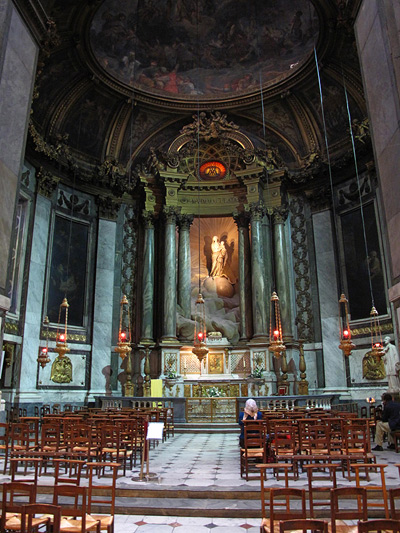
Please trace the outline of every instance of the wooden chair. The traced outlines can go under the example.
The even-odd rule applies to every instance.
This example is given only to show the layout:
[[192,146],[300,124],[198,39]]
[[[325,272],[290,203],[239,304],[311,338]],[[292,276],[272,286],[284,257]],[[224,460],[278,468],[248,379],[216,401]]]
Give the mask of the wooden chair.
[[128,454],[122,440],[121,431],[119,427],[110,425],[108,425],[101,428],[101,446],[99,456],[102,463],[106,464],[114,462],[123,466],[123,476],[126,472],[126,465]]
[[390,514],[391,518],[399,520],[400,518],[400,487],[396,487],[398,488],[389,489],[388,494],[389,492],[390,510]]
[[[324,507],[329,504],[331,488],[337,488],[336,471],[338,465],[329,463],[318,464],[315,463],[311,464],[303,465],[307,472],[310,515],[313,518],[315,518],[315,507]],[[316,473],[320,474],[319,479],[323,476],[324,486],[315,486],[314,483],[317,479],[315,475]],[[327,498],[315,498],[316,493],[327,496]],[[328,476],[326,475],[326,471],[328,471]]]
[[240,459],[241,477],[245,476],[247,482],[249,479],[249,472],[260,472],[255,465],[259,463],[266,463],[266,448],[265,427],[261,420],[255,420],[251,421],[246,420],[244,423],[244,447],[240,449]]
[[381,533],[390,532],[396,532],[396,533],[400,532],[400,520],[388,519],[372,519],[374,520],[358,521],[358,532],[361,533],[377,532]]
[[[36,486],[38,483],[38,478],[40,473],[41,467],[42,459],[38,457],[10,457],[10,463],[11,481],[15,482],[34,483]],[[23,477],[19,477],[17,480],[17,476],[23,474],[19,474],[18,469],[19,464],[22,464],[24,467],[24,473]],[[28,472],[29,465],[33,470],[33,477],[31,471]]]
[[3,452],[4,459],[4,463],[3,474],[7,473],[6,472],[8,462],[9,450],[9,424],[7,423],[0,423],[0,452]]
[[389,512],[388,501],[384,469],[389,465],[385,464],[373,464],[367,463],[363,464],[358,463],[349,465],[355,470],[356,476],[356,487],[362,487],[361,481],[360,470],[365,468],[366,474],[366,480],[369,481],[369,470],[378,470],[380,475],[380,485],[376,484],[369,484],[363,486],[367,491],[367,498],[369,492],[371,495],[371,491],[379,491],[380,494],[382,494],[382,501],[371,500],[371,498],[368,499],[368,507],[383,508],[385,513],[385,518],[388,519],[389,517]]
[[309,519],[296,519],[294,520],[288,520],[280,521],[279,527],[280,533],[284,533],[286,531],[304,531],[302,532],[310,531],[315,532],[328,533],[328,522],[323,520]]
[[[82,471],[87,462],[81,460],[65,458],[59,459],[54,459],[54,485],[58,485],[63,484],[80,486]],[[64,469],[63,473],[60,471]]]
[[100,533],[100,521],[94,519],[87,514],[87,491],[86,487],[80,487],[68,485],[58,485],[54,487],[53,500],[53,505],[57,506],[61,506],[61,512],[63,517],[61,521],[60,530],[61,533],[85,533],[89,531],[96,531]]
[[[94,519],[100,521],[100,530],[105,530],[109,533],[114,533],[114,527],[115,504],[116,490],[116,483],[119,465],[118,463],[106,463],[108,464],[92,462],[93,463],[88,463],[89,485],[88,490],[88,514]],[[94,475],[100,468],[104,468],[104,466],[112,470],[111,484],[94,485]],[[109,511],[107,515],[101,514],[103,515],[92,514],[96,505],[107,505]],[[91,531],[95,530],[94,525]],[[95,494],[99,492],[101,494]]]
[[270,488],[269,511],[269,519],[263,517],[262,523],[260,529],[261,533],[274,533],[274,530],[278,530],[280,521],[300,519],[306,519],[306,494],[304,489],[288,488]]
[[[48,521],[47,526],[51,523],[51,529],[52,533],[60,533],[61,515],[61,507],[50,504],[35,503],[24,505],[22,509],[21,520],[22,527],[21,528],[21,533],[36,533],[38,526],[37,520],[41,521],[44,516]],[[36,519],[36,515],[40,515],[40,517]],[[45,529],[48,530],[48,527]]]
[[[21,517],[23,512],[24,505],[35,503],[36,497],[36,485],[16,482],[9,483],[4,483],[3,486],[2,513],[0,523],[0,531],[16,531],[20,532],[22,527]],[[49,521],[47,517],[42,517],[33,521],[34,527],[45,524]]]
[[[368,520],[367,494],[365,488],[357,487],[338,487],[340,488],[331,489],[331,529],[332,533],[349,533],[357,530],[356,526],[349,526],[342,522],[337,525],[337,520],[343,521],[346,520]],[[356,506],[353,508],[348,507],[350,502],[354,502],[356,499]],[[346,508],[342,506],[343,502],[346,502]]]

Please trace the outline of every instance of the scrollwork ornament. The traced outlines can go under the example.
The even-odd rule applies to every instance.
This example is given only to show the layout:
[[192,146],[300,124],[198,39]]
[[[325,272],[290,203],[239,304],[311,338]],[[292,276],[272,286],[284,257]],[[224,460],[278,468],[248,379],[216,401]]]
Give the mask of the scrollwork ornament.
[[40,168],[36,175],[37,179],[37,193],[50,199],[58,184],[60,179],[49,172],[40,167]]

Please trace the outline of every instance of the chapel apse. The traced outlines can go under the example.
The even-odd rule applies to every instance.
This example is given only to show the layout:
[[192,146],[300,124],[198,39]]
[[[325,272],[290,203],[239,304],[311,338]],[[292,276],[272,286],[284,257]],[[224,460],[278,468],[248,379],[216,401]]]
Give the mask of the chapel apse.
[[246,0],[181,0],[174,2],[167,0],[105,0],[93,17],[90,30],[90,45],[99,64],[108,74],[122,83],[156,96],[182,98],[192,100],[212,98],[223,99],[253,93],[262,85],[268,87],[291,76],[303,65],[311,55],[319,33],[319,20],[311,0],[255,0],[250,2]]

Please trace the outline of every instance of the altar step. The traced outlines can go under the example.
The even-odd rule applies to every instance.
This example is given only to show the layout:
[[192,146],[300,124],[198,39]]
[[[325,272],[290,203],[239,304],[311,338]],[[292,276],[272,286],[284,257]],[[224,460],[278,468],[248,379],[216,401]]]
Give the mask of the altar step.
[[174,423],[175,433],[197,433],[212,434],[216,433],[220,434],[224,433],[231,434],[239,434],[240,430],[237,423],[211,423]]
[[[233,489],[205,490],[201,488],[147,489],[142,487],[116,490],[116,514],[129,515],[193,517],[244,518],[261,518],[260,492],[253,489],[247,490],[242,487],[240,491]],[[51,503],[53,487],[38,486],[38,500],[43,503]],[[330,518],[330,501],[327,497],[326,505],[317,509],[317,518]],[[92,506],[92,513],[99,514],[107,513],[108,509],[99,505]],[[382,509],[373,509],[368,511],[372,518],[383,518]],[[371,491],[371,498],[380,500],[382,495],[380,491]],[[319,498],[320,494],[316,490],[315,497]]]

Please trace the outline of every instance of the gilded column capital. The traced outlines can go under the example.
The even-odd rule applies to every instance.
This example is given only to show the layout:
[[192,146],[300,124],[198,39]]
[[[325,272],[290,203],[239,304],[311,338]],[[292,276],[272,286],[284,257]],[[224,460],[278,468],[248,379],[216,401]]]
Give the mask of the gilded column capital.
[[194,219],[194,215],[188,214],[182,214],[178,215],[178,224],[181,230],[189,230],[191,225],[192,224]]
[[155,215],[152,211],[144,210],[142,212],[142,219],[144,223],[145,229],[150,229],[154,228]]
[[163,215],[167,224],[175,224],[177,219],[177,217],[180,213],[181,208],[180,207],[170,206],[164,206],[163,211]]
[[118,215],[119,207],[120,209],[120,204],[114,200],[111,196],[99,196],[95,199],[98,206],[99,219],[100,218],[112,220],[116,220]]
[[251,222],[261,222],[266,210],[265,206],[260,202],[256,202],[258,203],[253,203],[249,205],[248,211],[250,215]]
[[36,175],[37,181],[37,193],[48,198],[52,198],[51,197],[58,184],[60,179],[49,172],[40,167],[40,168]]
[[273,220],[274,224],[284,224],[287,219],[289,212],[288,207],[286,206],[278,206],[273,209]]
[[249,213],[245,212],[233,212],[232,216],[238,228],[248,228],[250,219],[250,217]]

